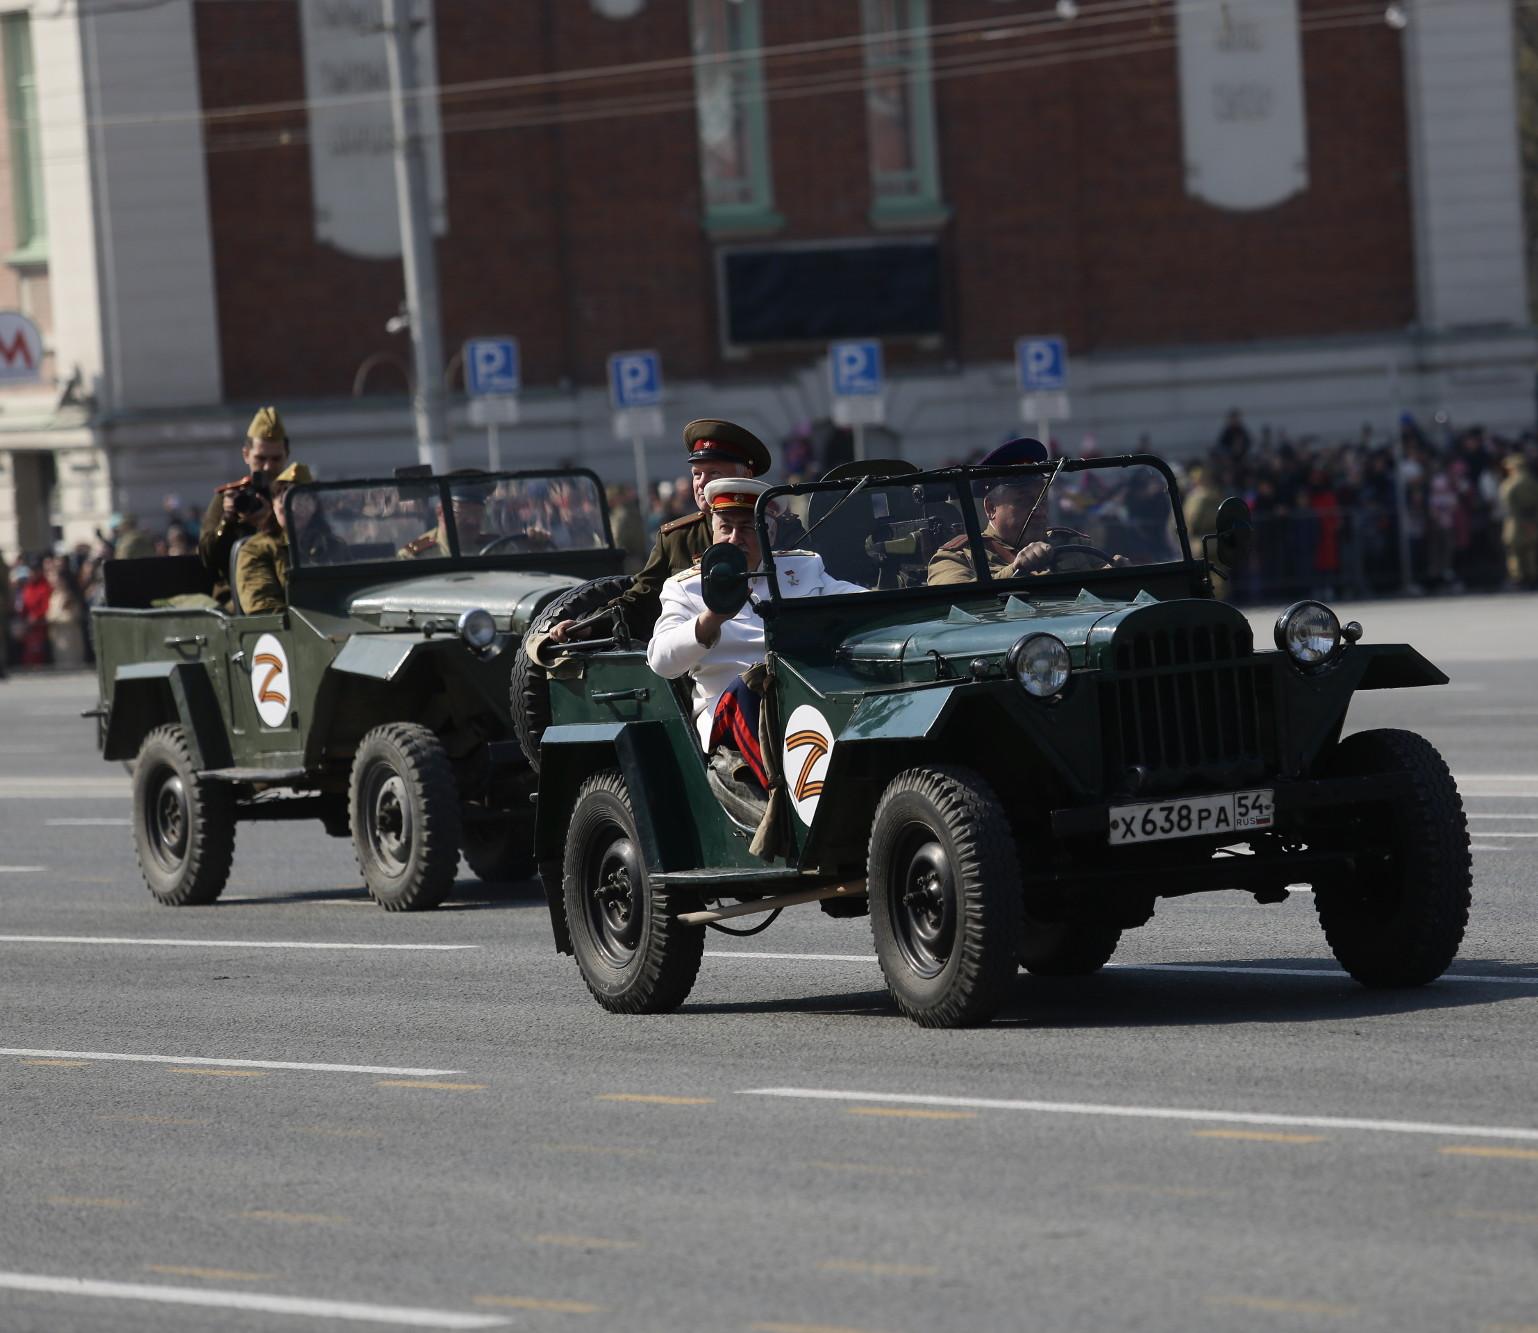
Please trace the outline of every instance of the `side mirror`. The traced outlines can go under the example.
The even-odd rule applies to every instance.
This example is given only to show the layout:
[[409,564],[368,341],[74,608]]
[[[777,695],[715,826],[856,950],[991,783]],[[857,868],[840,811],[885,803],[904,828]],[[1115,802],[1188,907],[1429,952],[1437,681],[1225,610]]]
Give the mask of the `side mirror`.
[[1231,496],[1223,500],[1219,506],[1216,517],[1216,553],[1219,561],[1225,565],[1230,565],[1247,550],[1253,535],[1251,516],[1247,503],[1241,497]]
[[708,609],[717,614],[733,616],[744,606],[748,598],[748,573],[746,556],[740,548],[729,543],[721,542],[713,545],[705,553],[701,561],[702,597]]

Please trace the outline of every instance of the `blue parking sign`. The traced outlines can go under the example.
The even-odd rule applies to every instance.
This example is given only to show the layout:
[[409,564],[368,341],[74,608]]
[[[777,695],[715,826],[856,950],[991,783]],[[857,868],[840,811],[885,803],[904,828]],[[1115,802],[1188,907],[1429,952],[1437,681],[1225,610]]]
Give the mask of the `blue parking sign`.
[[874,340],[835,342],[829,346],[829,359],[833,396],[838,397],[857,397],[880,395],[884,384],[884,371],[881,343]]
[[514,338],[476,338],[465,342],[463,358],[466,390],[471,397],[518,394],[521,389],[521,360],[518,340]]
[[1059,336],[1037,336],[1018,338],[1015,345],[1018,383],[1022,395],[1044,391],[1061,391],[1067,388],[1067,368],[1065,340]]
[[653,349],[612,354],[608,360],[609,384],[612,407],[616,410],[661,405],[663,398],[663,386],[659,353]]

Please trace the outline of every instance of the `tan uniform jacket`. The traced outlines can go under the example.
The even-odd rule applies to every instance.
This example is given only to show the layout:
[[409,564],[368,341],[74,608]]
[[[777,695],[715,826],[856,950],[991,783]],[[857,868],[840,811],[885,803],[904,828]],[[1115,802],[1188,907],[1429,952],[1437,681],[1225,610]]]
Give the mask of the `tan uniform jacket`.
[[1503,523],[1502,540],[1508,545],[1526,545],[1538,540],[1538,480],[1529,469],[1523,468],[1504,479],[1499,486],[1499,499],[1507,515]]
[[[976,582],[976,577],[967,537],[963,535],[945,543],[931,558],[927,570],[927,582],[930,586]],[[982,531],[983,544],[988,556],[990,574],[995,580],[1015,577],[1012,566],[1016,554],[990,523]]]
[[253,529],[236,518],[226,519],[223,513],[223,503],[226,495],[245,486],[251,480],[248,476],[217,488],[204,515],[198,538],[198,552],[205,566],[214,576],[213,596],[222,603],[229,600],[229,562],[234,543],[242,537],[252,535]]
[[635,576],[627,591],[609,603],[608,609],[621,608],[629,633],[636,638],[647,637],[661,612],[662,585],[672,575],[693,568],[703,554],[713,543],[712,526],[707,515],[702,511],[662,524],[647,562]]
[[281,533],[262,532],[253,536],[241,546],[236,560],[235,587],[242,614],[281,612],[286,609],[286,588],[289,554],[286,536]]
[[413,539],[397,551],[396,559],[413,559],[427,556],[446,557],[451,554],[446,534],[436,527]]

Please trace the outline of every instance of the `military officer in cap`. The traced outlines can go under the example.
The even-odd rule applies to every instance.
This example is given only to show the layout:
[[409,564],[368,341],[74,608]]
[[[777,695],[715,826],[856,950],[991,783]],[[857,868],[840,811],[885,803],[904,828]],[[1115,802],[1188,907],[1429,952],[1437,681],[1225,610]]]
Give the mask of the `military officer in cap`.
[[[308,483],[314,479],[306,464],[295,462],[283,470],[273,481],[269,520],[264,529],[241,544],[236,558],[235,581],[236,598],[240,611],[245,614],[280,612],[286,609],[286,588],[291,542],[288,527],[289,519],[281,498],[292,485]],[[336,540],[324,526],[317,534],[312,521],[304,528],[303,539],[310,543],[327,539]]]
[[[767,576],[760,571],[762,553],[753,512],[759,498],[770,486],[763,480],[721,477],[704,487],[712,539],[741,548],[749,571],[749,599],[733,617],[709,610],[704,601],[699,563],[664,580],[660,596],[662,608],[646,652],[649,666],[669,680],[689,673],[693,678],[693,711],[701,744],[707,752],[722,743],[740,751],[762,787],[766,785],[757,743],[756,696],[737,686],[741,672],[764,657],[766,635],[754,598],[767,596]],[[828,575],[820,555],[807,551],[775,552],[775,566],[780,597],[793,598],[867,592],[865,586]]]
[[[1048,477],[1038,473],[1015,478],[1002,478],[989,483],[983,501],[986,524],[981,535],[993,579],[1009,579],[1028,573],[1043,572],[1049,567],[1052,548],[1045,538],[1049,515],[1040,500]],[[944,544],[930,559],[926,576],[929,586],[977,582],[968,536],[962,535]],[[1035,439],[1019,438],[998,446],[978,462],[978,466],[1003,466],[1045,462],[1048,456],[1046,448]]]
[[[713,419],[697,419],[686,424],[683,434],[686,447],[694,496],[700,512],[663,523],[646,564],[634,577],[629,588],[604,609],[621,609],[632,635],[646,632],[660,614],[662,585],[669,576],[692,568],[713,542],[705,494],[707,486],[720,479],[759,478],[768,471],[772,461],[767,447],[751,432],[731,422]],[[565,641],[573,621],[565,620],[552,627],[551,636],[557,642]]]
[[[495,539],[498,534],[486,531],[486,502],[495,489],[495,482],[482,469],[466,468],[446,474],[450,483],[450,500],[460,553],[464,555],[476,555],[487,542]],[[447,529],[440,502],[435,502],[439,518],[435,527],[413,539],[397,551],[397,558],[443,557],[451,554]]]
[[229,599],[229,558],[237,540],[261,531],[271,517],[271,504],[263,491],[253,486],[253,478],[260,473],[268,484],[289,464],[289,440],[282,420],[275,406],[260,407],[248,427],[242,453],[246,475],[217,489],[204,515],[198,541],[199,556],[214,576],[214,595],[221,603]]

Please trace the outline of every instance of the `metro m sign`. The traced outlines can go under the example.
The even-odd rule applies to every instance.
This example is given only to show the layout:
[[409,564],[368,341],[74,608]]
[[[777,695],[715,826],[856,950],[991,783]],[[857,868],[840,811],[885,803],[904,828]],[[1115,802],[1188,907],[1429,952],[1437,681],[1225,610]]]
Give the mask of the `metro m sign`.
[[26,315],[13,311],[0,311],[0,384],[38,382],[41,378],[41,366],[44,352],[42,336],[34,323]]

